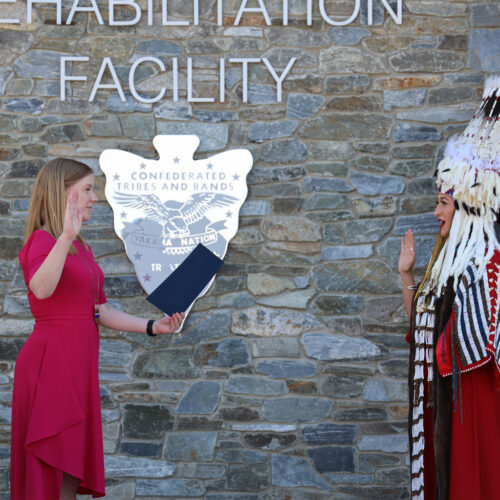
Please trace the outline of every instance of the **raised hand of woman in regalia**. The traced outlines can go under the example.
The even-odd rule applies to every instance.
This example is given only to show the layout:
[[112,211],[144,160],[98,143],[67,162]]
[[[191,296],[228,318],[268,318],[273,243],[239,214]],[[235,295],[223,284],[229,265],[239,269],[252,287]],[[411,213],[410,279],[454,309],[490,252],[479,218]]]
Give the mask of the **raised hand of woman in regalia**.
[[412,231],[410,228],[401,240],[401,251],[398,265],[398,269],[401,277],[403,299],[406,313],[410,318],[412,301],[415,293],[415,286],[413,274],[413,269],[416,260],[415,247],[415,243]]
[[77,191],[71,191],[67,197],[63,228],[63,235],[71,242],[80,232],[83,219],[83,211],[78,207],[79,196]]
[[415,247],[415,243],[413,234],[410,228],[401,239],[401,251],[399,259],[398,268],[401,275],[412,273],[414,265],[416,260]]

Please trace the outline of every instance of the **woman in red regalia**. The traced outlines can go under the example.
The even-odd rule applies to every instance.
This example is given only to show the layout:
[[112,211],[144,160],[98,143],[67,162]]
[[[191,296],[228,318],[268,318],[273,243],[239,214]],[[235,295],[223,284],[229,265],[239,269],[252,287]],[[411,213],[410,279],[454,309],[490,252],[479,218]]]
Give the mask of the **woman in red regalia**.
[[414,282],[415,244],[411,229],[402,240],[399,264],[405,308],[410,319],[409,426],[412,498],[447,500],[492,500],[500,497],[497,480],[500,459],[500,327],[498,310],[500,255],[500,245],[493,227],[500,213],[500,76],[487,79],[482,105],[461,137],[451,139],[437,170],[438,202],[434,213],[442,226],[423,281],[417,287]]
[[25,230],[25,243],[19,257],[28,291],[30,307],[35,320],[34,329],[16,360],[12,409],[11,473],[11,500],[74,500],[77,493],[102,497],[105,493],[103,451],[98,370],[99,339],[98,323],[113,329],[148,333],[152,335],[175,332],[182,321],[182,314],[149,321],[117,310],[108,305],[103,290],[104,275],[94,259],[91,249],[79,235],[82,223],[89,220],[93,204],[97,201],[92,170],[85,164],[70,159],[57,159],[49,162],[41,169],[34,183]]

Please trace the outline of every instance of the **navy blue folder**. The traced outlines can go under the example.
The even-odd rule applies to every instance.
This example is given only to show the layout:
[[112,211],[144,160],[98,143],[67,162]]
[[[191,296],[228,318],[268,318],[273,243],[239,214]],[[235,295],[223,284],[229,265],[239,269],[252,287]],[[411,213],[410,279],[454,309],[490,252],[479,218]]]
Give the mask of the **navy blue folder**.
[[174,313],[185,312],[202,291],[207,285],[223,264],[223,261],[212,252],[200,243],[192,251],[176,269],[147,297],[148,301],[170,316]]

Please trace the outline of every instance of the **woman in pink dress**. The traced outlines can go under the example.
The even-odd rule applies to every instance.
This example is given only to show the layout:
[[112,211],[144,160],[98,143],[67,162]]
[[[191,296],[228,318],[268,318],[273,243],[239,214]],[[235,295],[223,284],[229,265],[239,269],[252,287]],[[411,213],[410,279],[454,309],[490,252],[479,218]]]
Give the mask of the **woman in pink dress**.
[[97,201],[92,170],[85,164],[69,159],[56,159],[49,162],[41,169],[34,183],[25,230],[25,243],[19,257],[28,291],[30,307],[35,320],[34,330],[23,347],[16,361],[12,410],[11,477],[11,500],[74,500],[77,493],[102,497],[105,493],[103,451],[98,370],[99,340],[98,323],[113,329],[148,333],[150,335],[174,333],[182,323],[183,314],[177,314],[154,321],[141,318],[116,310],[107,304],[103,288],[104,277],[89,248],[80,235],[82,223],[89,220],[93,204]]

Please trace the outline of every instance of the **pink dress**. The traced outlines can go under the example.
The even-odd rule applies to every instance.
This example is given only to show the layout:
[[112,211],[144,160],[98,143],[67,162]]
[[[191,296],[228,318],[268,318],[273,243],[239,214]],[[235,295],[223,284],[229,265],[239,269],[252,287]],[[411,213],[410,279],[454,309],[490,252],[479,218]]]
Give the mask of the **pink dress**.
[[[105,495],[103,449],[98,371],[99,334],[93,318],[94,303],[106,303],[103,287],[104,275],[94,259],[92,252],[75,240],[74,244],[78,254],[67,256],[59,283],[51,297],[39,301],[29,290],[28,297],[35,324],[34,329],[17,358],[15,369],[12,410],[11,475],[11,500],[59,500],[63,472],[81,479],[78,493],[100,497]],[[19,258],[27,285],[56,242],[50,234],[42,230],[36,230],[21,250]]]

